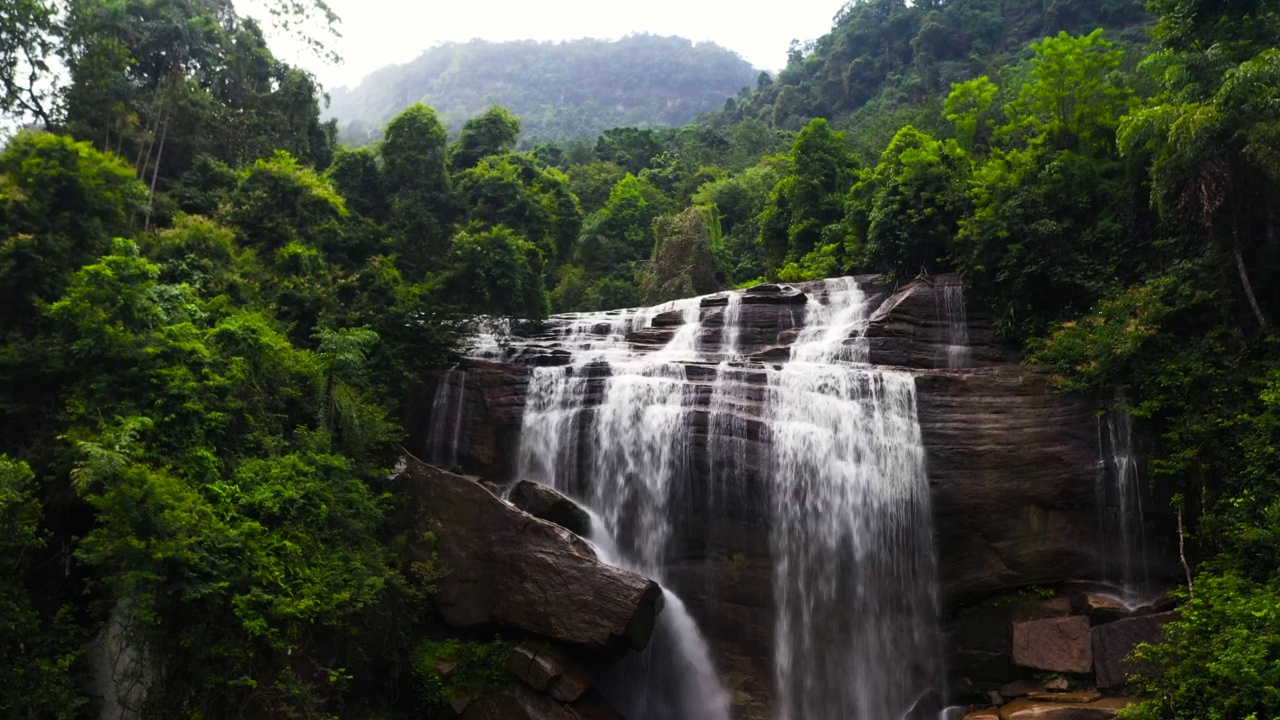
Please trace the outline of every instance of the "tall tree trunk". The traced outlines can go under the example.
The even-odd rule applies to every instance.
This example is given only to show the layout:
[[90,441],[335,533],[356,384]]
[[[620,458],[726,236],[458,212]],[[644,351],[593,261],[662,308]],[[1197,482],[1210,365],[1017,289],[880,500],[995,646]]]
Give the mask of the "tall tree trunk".
[[150,229],[149,228],[158,173],[162,158],[167,132],[168,121],[166,119],[162,126],[160,139],[155,164],[152,173],[149,189],[148,201],[144,225],[144,232]]
[[1248,302],[1263,333],[1270,334],[1269,324],[1255,296],[1246,268],[1239,236],[1239,222],[1233,222],[1232,227],[1232,247],[1238,273]]

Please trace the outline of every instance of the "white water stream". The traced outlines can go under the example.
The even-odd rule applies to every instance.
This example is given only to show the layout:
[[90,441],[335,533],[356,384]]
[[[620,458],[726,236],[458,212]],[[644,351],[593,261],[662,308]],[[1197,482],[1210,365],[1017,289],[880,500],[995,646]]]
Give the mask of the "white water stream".
[[912,376],[865,365],[868,307],[856,283],[848,278],[826,281],[821,297],[809,296],[804,328],[791,349],[791,361],[769,371],[768,423],[773,445],[775,592],[778,608],[774,650],[780,720],[881,720],[901,717],[923,693],[943,687],[928,490]]
[[[747,469],[748,413],[767,436],[767,477],[777,619],[774,631],[775,696],[778,720],[898,720],[924,692],[943,695],[928,491],[912,376],[866,365],[867,302],[856,282],[847,277],[809,287],[804,324],[791,347],[789,362],[765,366],[744,357],[740,329],[744,298],[735,292],[726,299],[716,348],[703,348],[702,297],[654,308],[568,316],[556,344],[570,354],[566,366],[531,368],[518,459],[518,477],[548,485],[584,503],[596,516],[596,544],[610,561],[663,582],[677,536],[676,519],[691,513],[695,413],[705,413],[708,492],[701,522],[714,524],[717,504],[736,493]],[[728,720],[730,705],[701,632],[680,599],[669,592],[649,649],[627,659],[599,684],[628,720]],[[664,346],[645,349],[627,338],[674,311],[679,319]],[[701,380],[689,380],[696,364]]]

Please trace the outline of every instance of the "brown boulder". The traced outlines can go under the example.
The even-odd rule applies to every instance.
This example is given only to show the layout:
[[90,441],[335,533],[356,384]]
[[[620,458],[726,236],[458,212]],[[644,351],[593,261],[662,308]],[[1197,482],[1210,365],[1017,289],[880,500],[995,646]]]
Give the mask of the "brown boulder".
[[1090,637],[1090,620],[1083,615],[1026,621],[1014,623],[1012,655],[1014,663],[1018,666],[1057,672],[1086,673],[1092,669],[1093,661]]
[[[605,657],[616,658],[647,645],[661,604],[661,588],[652,580],[598,561],[589,545],[563,528],[531,516],[504,503],[477,482],[410,459],[395,479],[402,496],[410,500],[402,510],[413,514],[413,526],[423,533],[434,532],[438,559],[448,573],[438,581],[434,601],[446,623],[455,628],[494,624],[518,628],[557,642],[581,646]],[[429,558],[428,549],[422,548],[420,561]]]
[[549,686],[548,693],[554,698],[563,702],[573,702],[579,700],[591,687],[591,678],[583,668],[575,665],[569,665]]
[[581,720],[581,716],[572,709],[543,694],[535,692],[522,684],[513,684],[499,692],[471,702],[462,715],[462,720]]
[[508,659],[508,670],[532,688],[540,692],[545,692],[548,686],[563,670],[563,664],[540,643],[524,642],[511,650]]
[[567,658],[565,654],[544,643],[525,641],[511,650],[508,660],[508,669],[533,689],[545,693],[562,702],[573,702],[582,696],[591,686],[591,679],[587,672]]
[[1134,666],[1126,658],[1138,644],[1144,642],[1153,643],[1161,640],[1164,625],[1176,618],[1176,613],[1170,612],[1125,619],[1094,627],[1092,631],[1092,649],[1095,665],[1096,684],[1100,688],[1111,688],[1123,686]]
[[519,481],[511,490],[507,499],[518,508],[534,516],[559,525],[582,537],[586,537],[590,534],[591,520],[587,512],[573,501],[550,488],[530,481]]

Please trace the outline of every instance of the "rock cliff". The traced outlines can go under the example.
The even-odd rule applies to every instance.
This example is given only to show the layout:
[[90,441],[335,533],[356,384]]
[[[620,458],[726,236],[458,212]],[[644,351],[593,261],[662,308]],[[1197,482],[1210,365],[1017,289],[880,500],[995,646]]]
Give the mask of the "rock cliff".
[[[931,491],[943,617],[950,620],[1004,593],[1030,587],[1067,590],[1109,583],[1108,548],[1101,526],[1099,402],[1054,392],[1045,372],[1018,364],[1016,355],[997,340],[989,316],[966,311],[958,277],[943,275],[892,287],[876,277],[857,278],[874,309],[864,334],[868,362],[909,372],[915,377],[918,413]],[[789,348],[803,324],[805,302],[821,285],[765,285],[750,289],[731,301],[725,293],[701,299],[698,346],[707,359],[683,367],[694,398],[689,423],[689,456],[674,520],[667,581],[680,593],[712,643],[722,670],[745,706],[760,705],[741,715],[765,714],[772,675],[770,643],[775,624],[767,481],[768,433],[763,426],[766,367],[788,361]],[[422,384],[408,413],[414,451],[427,455],[446,453],[463,469],[503,485],[518,480],[518,446],[532,366],[567,365],[570,355],[562,345],[574,316],[552,318],[540,331],[516,338],[486,359],[470,359]],[[1020,674],[1006,645],[995,649],[976,648],[954,624],[949,627],[952,672],[992,683]],[[634,348],[662,348],[682,322],[678,310],[658,311],[625,338]],[[726,448],[723,407],[712,389],[732,383],[732,441]],[[581,368],[588,408],[599,391],[601,368]],[[573,479],[585,494],[591,478]],[[1007,635],[1009,617],[994,620]]]

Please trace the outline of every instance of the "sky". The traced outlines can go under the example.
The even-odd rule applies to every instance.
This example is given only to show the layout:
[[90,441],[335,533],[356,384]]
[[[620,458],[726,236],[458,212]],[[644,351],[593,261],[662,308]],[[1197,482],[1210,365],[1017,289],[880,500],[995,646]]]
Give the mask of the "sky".
[[[386,65],[408,62],[431,46],[450,41],[463,42],[475,38],[497,41],[529,39],[554,41],[587,37],[611,39],[634,33],[677,35],[696,41],[710,40],[737,53],[758,68],[773,71],[783,68],[791,39],[812,40],[827,32],[845,0],[789,0],[784,3],[764,5],[736,0],[632,0],[628,2],[604,2],[597,0],[452,0],[443,3],[424,0],[327,0],[341,19],[342,38],[331,42],[343,59],[341,66],[324,63],[284,37],[271,37],[270,43],[277,56],[311,70],[327,88],[356,85],[367,74]],[[243,15],[258,15],[251,3],[237,4]]]

